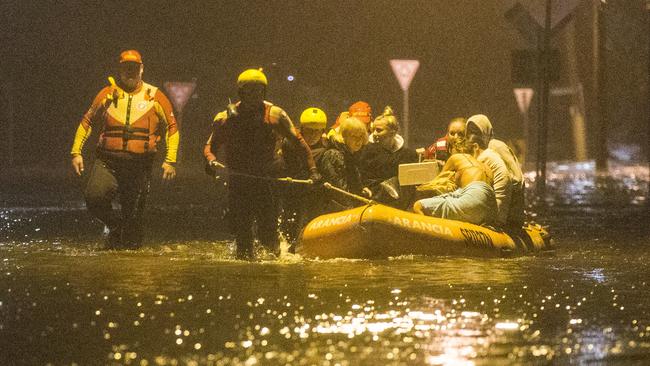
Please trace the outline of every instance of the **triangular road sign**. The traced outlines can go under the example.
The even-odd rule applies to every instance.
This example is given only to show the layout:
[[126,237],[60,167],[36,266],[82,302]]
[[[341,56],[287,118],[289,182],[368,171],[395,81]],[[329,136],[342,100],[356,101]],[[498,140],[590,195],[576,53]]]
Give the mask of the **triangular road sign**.
[[515,96],[520,112],[523,114],[527,113],[528,109],[529,109],[530,103],[534,94],[534,90],[531,88],[514,88],[514,92]]
[[172,103],[177,111],[181,113],[188,100],[193,93],[196,86],[196,82],[164,82],[164,88],[168,93]]
[[390,60],[390,64],[394,73],[397,78],[402,90],[404,91],[408,90],[410,84],[415,74],[419,67],[419,60]]

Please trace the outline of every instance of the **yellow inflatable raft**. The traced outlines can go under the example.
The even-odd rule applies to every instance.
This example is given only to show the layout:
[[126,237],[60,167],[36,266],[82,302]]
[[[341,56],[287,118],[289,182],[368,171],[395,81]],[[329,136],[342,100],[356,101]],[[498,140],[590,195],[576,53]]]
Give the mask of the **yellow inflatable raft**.
[[410,254],[425,255],[500,256],[515,255],[552,249],[552,243],[548,232],[538,225],[529,225],[516,234],[509,235],[492,229],[463,222],[419,215],[379,204],[372,204],[361,207],[320,216],[311,221],[302,232],[298,252],[305,257],[316,258],[383,258]]

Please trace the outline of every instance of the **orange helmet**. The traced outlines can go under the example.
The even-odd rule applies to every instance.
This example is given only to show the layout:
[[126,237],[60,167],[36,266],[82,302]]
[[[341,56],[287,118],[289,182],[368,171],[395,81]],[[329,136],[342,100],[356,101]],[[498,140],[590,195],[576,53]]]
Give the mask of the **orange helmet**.
[[370,124],[372,117],[372,112],[371,108],[369,104],[363,101],[359,101],[349,106],[349,113],[350,117],[354,117],[360,120],[366,124]]

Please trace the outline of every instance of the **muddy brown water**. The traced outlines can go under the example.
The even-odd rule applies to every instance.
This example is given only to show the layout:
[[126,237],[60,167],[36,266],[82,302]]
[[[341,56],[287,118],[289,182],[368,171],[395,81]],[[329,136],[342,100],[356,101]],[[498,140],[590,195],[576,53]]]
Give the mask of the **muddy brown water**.
[[162,203],[157,195],[169,188],[155,188],[149,212],[147,240],[143,249],[132,251],[102,251],[101,226],[87,215],[78,196],[61,194],[56,199],[41,189],[4,192],[0,223],[0,364],[5,365],[366,365],[516,365],[571,364],[584,365],[650,365],[650,217],[639,201],[643,189],[619,177],[583,182],[583,177],[560,177],[550,187],[548,210],[537,210],[537,220],[549,225],[558,245],[554,254],[494,259],[408,256],[378,260],[311,260],[285,254],[279,261],[261,252],[259,262],[234,261],[233,244],[220,219],[214,193],[206,200]]

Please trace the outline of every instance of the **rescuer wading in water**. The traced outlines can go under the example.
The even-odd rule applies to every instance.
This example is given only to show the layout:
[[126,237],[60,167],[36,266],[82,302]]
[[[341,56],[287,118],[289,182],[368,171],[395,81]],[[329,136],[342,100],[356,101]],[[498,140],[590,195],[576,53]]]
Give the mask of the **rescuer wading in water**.
[[[326,193],[321,186],[294,184],[285,184],[282,191],[283,201],[281,225],[280,229],[290,244],[290,252],[294,252],[300,232],[307,223],[324,212],[325,200]],[[324,153],[327,149],[325,141],[325,132],[327,125],[327,116],[323,110],[313,107],[305,109],[301,114],[299,125],[296,125],[305,141],[309,146],[316,166],[321,172],[321,161]],[[282,146],[282,155],[284,163],[285,174],[293,178],[306,179],[310,174],[300,149],[285,139]]]
[[[118,67],[119,77],[116,85],[111,78],[111,85],[103,88],[94,99],[90,107],[83,117],[76,132],[71,152],[73,169],[80,177],[84,171],[84,161],[82,155],[83,146],[94,128],[98,128],[100,132],[95,161],[90,173],[84,194],[88,210],[105,224],[109,230],[106,247],[110,249],[136,248],[141,245],[143,237],[143,214],[147,195],[149,191],[152,167],[158,144],[164,131],[167,149],[165,159],[162,165],[164,180],[171,180],[176,176],[175,165],[179,142],[179,134],[177,124],[170,101],[158,88],[142,81],[143,66],[141,54],[135,50],[128,50],[121,53]],[[112,201],[117,197],[121,206],[121,210],[113,210]]]
[[245,260],[253,257],[253,227],[256,220],[259,242],[273,252],[279,255],[279,241],[277,228],[279,211],[277,199],[274,194],[271,180],[259,178],[277,176],[276,171],[278,156],[283,137],[298,148],[309,170],[310,178],[315,181],[320,180],[310,149],[296,129],[285,111],[265,100],[266,89],[268,84],[267,79],[262,70],[248,69],[239,75],[237,82],[240,102],[216,115],[212,124],[211,133],[204,149],[204,155],[210,167],[217,168],[217,153],[223,147],[223,161],[228,169],[228,206],[231,229],[236,237],[237,257]]

